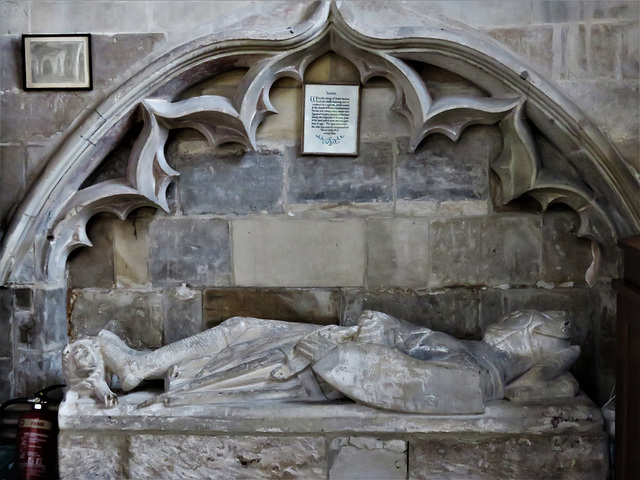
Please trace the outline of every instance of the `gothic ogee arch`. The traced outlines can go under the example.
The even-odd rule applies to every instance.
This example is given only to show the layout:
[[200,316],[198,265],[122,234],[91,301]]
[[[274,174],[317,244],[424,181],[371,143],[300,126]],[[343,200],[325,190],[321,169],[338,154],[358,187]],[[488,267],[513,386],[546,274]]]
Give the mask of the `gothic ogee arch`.
[[[49,161],[43,173],[17,211],[3,239],[0,274],[3,283],[53,283],[64,279],[67,258],[72,249],[91,244],[85,232],[87,221],[98,212],[111,211],[123,219],[137,207],[154,206],[167,210],[166,188],[178,174],[165,161],[164,148],[170,129],[189,127],[200,131],[214,145],[235,141],[255,149],[257,127],[268,115],[277,114],[269,99],[270,86],[281,77],[291,77],[301,82],[308,64],[331,50],[356,65],[362,82],[379,75],[391,81],[397,94],[392,108],[407,117],[412,152],[428,134],[441,133],[455,141],[467,126],[478,124],[497,124],[503,132],[503,151],[490,166],[499,179],[498,203],[505,204],[526,194],[536,199],[543,207],[562,202],[575,210],[582,220],[578,235],[606,245],[618,238],[640,231],[640,184],[611,143],[563,93],[495,41],[468,31],[442,27],[408,28],[380,32],[358,24],[349,15],[348,7],[321,1],[306,21],[270,38],[200,38],[161,57],[116,90],[71,133]],[[127,176],[82,188],[83,182],[93,173],[129,127],[128,119],[137,111],[142,112],[143,126],[130,155]],[[434,99],[422,79],[410,65],[416,60],[454,72],[488,92],[487,98],[449,97]],[[211,95],[176,100],[184,88],[239,66],[248,70],[233,98]],[[562,154],[562,168],[551,159],[541,159],[532,130],[536,130],[552,141]]]

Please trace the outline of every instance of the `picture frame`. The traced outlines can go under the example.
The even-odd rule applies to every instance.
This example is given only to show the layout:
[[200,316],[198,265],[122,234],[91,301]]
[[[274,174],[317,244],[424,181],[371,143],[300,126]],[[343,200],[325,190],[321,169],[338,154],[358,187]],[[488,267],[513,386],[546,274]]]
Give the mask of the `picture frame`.
[[301,155],[343,156],[357,156],[359,149],[359,140],[361,84],[343,83],[305,83],[303,87],[302,140]]
[[23,54],[23,77],[25,90],[89,90],[93,89],[92,74],[91,41],[91,34],[26,34],[22,36]]

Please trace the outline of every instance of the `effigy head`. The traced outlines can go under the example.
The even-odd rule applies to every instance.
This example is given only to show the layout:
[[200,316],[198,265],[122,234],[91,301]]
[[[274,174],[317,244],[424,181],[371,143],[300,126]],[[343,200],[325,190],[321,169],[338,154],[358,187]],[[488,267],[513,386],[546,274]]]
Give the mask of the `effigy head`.
[[550,311],[542,312],[531,310],[516,311],[503,317],[497,322],[488,327],[482,340],[498,350],[525,362],[531,366],[570,347],[570,341],[571,322],[566,317],[566,312],[558,311]]

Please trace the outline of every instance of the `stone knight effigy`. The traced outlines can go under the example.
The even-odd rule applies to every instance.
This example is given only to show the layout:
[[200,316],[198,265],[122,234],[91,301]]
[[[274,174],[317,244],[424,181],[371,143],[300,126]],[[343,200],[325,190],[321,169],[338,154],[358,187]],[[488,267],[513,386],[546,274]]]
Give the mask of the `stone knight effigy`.
[[107,382],[115,375],[124,391],[135,389],[144,379],[165,379],[165,391],[147,399],[137,406],[144,407],[161,402],[167,405],[212,404],[282,400],[330,401],[344,396],[367,406],[399,412],[431,414],[475,414],[484,412],[485,402],[504,398],[529,400],[576,396],[578,384],[568,370],[579,356],[580,348],[569,344],[570,323],[563,312],[516,311],[489,325],[481,341],[466,341],[374,311],[364,311],[355,326],[327,326],[243,317],[234,317],[213,328],[153,351],[135,351],[114,334],[104,330],[97,336],[79,340],[67,346],[63,353],[63,368],[70,391],[81,396],[92,396],[108,409],[119,402]]

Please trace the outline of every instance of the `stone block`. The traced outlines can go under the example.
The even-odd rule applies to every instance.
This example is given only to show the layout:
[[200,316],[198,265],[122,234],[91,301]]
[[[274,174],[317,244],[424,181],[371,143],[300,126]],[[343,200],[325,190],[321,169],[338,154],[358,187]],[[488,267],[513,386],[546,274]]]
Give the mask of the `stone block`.
[[357,480],[355,479],[370,480],[378,479],[383,480],[405,480],[407,475],[407,442],[400,440],[390,440],[386,441],[370,437],[338,437],[331,442],[329,453],[329,480]]
[[149,255],[149,226],[155,215],[156,211],[151,209],[140,209],[135,211],[124,221],[116,221],[112,223],[114,273],[116,286],[123,288],[131,288],[148,286],[150,282],[148,261]]
[[1,404],[8,400],[13,396],[12,391],[13,376],[12,371],[12,358],[0,358],[0,378],[4,379],[0,384],[0,404]]
[[325,83],[329,81],[331,77],[331,61],[332,53],[331,52],[321,56],[313,61],[306,69],[304,77],[305,82]]
[[93,247],[82,247],[73,251],[68,260],[69,282],[71,288],[82,288],[86,287],[103,288],[111,288],[114,284],[114,250],[113,245],[115,225],[120,223],[119,219],[111,214],[101,213],[90,219],[86,229],[88,236],[92,243]]
[[178,478],[186,479],[207,478],[220,478],[283,479],[290,478],[323,479],[327,477],[324,439],[320,437],[270,437],[248,436],[223,437],[168,435],[132,435],[130,443],[130,474],[132,478],[143,479]]
[[[63,432],[59,435],[58,455],[60,479],[92,479],[117,480],[127,477],[127,437],[119,435],[92,435],[88,433],[77,435],[68,434]],[[78,461],[81,457],[82,461]]]
[[640,5],[633,0],[610,1],[604,0],[595,0],[585,1],[575,0],[571,1],[563,0],[546,0],[532,2],[531,9],[532,7],[531,23],[564,23],[584,21],[613,20],[621,21],[628,20],[637,20],[640,15]]
[[51,1],[49,2],[39,2],[31,5],[30,14],[30,27],[32,33],[53,33],[86,32],[96,31],[104,33],[111,32],[149,32],[147,5],[143,2],[80,1],[76,2],[63,2]]
[[640,75],[640,33],[637,22],[626,25],[620,27],[621,39],[621,53],[620,57],[622,77],[626,79],[637,80]]
[[80,92],[21,91],[4,94],[0,99],[0,108],[3,113],[0,119],[0,126],[1,142],[41,141],[53,137],[66,130],[72,122],[82,115],[83,110],[91,103],[96,95],[96,92]]
[[119,336],[133,348],[152,348],[161,346],[163,334],[162,293],[153,291],[111,290],[86,289],[88,290],[71,290],[69,294],[69,331],[72,339],[77,339],[81,336],[97,335],[101,329],[108,329]]
[[263,212],[276,213],[282,212],[282,197],[284,177],[282,155],[277,152],[246,153],[236,156],[219,156],[205,155],[183,156],[176,159],[176,167],[179,171],[178,187],[181,207],[185,214],[246,214]]
[[0,146],[0,219],[3,227],[7,226],[18,204],[22,199],[25,188],[25,152],[22,147],[4,146]]
[[586,239],[577,237],[576,233],[580,225],[580,220],[575,212],[567,210],[558,211],[552,210],[543,214],[543,221],[542,270],[541,277],[545,282],[555,284],[567,282],[573,282],[577,285],[584,285],[586,272],[591,263],[591,242]]
[[[0,69],[0,91],[8,92],[17,87],[21,87],[23,83],[22,74],[22,45],[21,36],[17,35],[0,35],[0,64],[3,66]],[[0,5],[0,19],[3,18],[3,7],[8,4],[3,1]],[[4,26],[4,22],[0,20],[0,24]]]
[[[113,85],[116,79],[123,80],[121,76],[142,59],[156,50],[165,40],[165,35],[161,33],[126,33],[110,35],[92,35],[92,54],[94,58],[101,60],[93,62],[93,72],[94,88],[107,88]],[[165,9],[173,15],[174,21],[182,18],[176,15],[173,9]],[[160,5],[154,2],[153,5]]]
[[202,292],[197,290],[193,290],[186,287],[179,287],[165,291],[162,297],[162,304],[164,316],[164,343],[168,344],[195,334],[202,331],[203,319]]
[[246,316],[278,320],[306,322],[317,324],[335,324],[339,322],[342,296],[338,290],[330,289],[266,289],[245,288],[241,289],[222,289],[208,290],[204,291],[203,318],[205,327],[210,328],[233,316]]
[[590,26],[589,39],[589,60],[588,65],[591,76],[614,78],[619,78],[620,74],[619,72],[620,66],[616,64],[619,57],[619,50],[617,37],[619,32],[617,27],[613,25],[603,24],[595,24]]
[[67,340],[67,287],[66,286],[59,288],[34,289],[33,293],[34,315],[38,333],[36,334],[37,341],[35,345],[44,350],[49,350],[52,348],[58,348],[65,344]]
[[366,221],[367,252],[367,284],[370,288],[377,287],[407,287],[424,288],[428,285],[429,263],[429,223],[428,219],[390,218],[373,218]]
[[292,287],[324,287],[359,286],[363,284],[365,257],[364,226],[363,221],[355,220],[261,219],[232,219],[233,237],[234,273],[236,285],[243,286]]
[[301,156],[297,147],[288,149],[288,202],[293,203],[323,202],[328,203],[391,202],[392,198],[393,166],[393,155],[390,143],[377,143],[361,142],[358,157]]
[[13,302],[13,295],[11,289],[4,287],[0,287],[0,333],[0,357],[9,357],[12,353],[12,340],[13,336],[12,332]]
[[447,201],[488,199],[489,175],[489,162],[498,155],[502,147],[502,138],[496,128],[479,126],[466,129],[456,143],[441,135],[432,135],[426,138],[413,154],[408,153],[408,142],[405,138],[399,142],[399,151],[397,171],[397,199],[402,200]]
[[19,348],[16,353],[13,360],[13,368],[14,374],[13,381],[14,395],[22,397],[32,397],[36,392],[49,385],[44,372],[44,361],[43,352],[39,350],[27,349]]
[[535,284],[540,277],[541,239],[541,216],[521,215],[513,216],[501,215],[501,216],[466,218],[452,218],[445,220],[433,220],[430,226],[430,240],[432,272],[430,278],[430,286],[472,285]]
[[490,211],[488,199],[484,200],[439,201],[433,200],[429,201],[415,200],[417,201],[397,199],[394,212],[398,215],[414,217],[454,217],[483,216],[487,215]]
[[16,326],[17,342],[23,347],[39,350],[46,350],[57,348],[66,343],[67,339],[66,298],[67,291],[66,287],[60,288],[34,289],[33,294],[33,310],[27,310],[15,309],[12,316]]
[[608,463],[608,440],[604,432],[600,435],[566,435],[562,436],[546,435],[506,436],[502,438],[482,439],[460,436],[448,436],[438,439],[415,439],[410,442],[409,450],[410,480],[448,480],[454,478],[481,480],[493,480],[499,478],[531,479],[536,478],[556,478],[581,480],[606,478]]
[[299,141],[301,137],[301,120],[302,90],[299,86],[295,88],[281,87],[279,83],[273,87],[268,94],[273,107],[279,113],[271,115],[264,119],[258,128],[256,135],[256,141],[258,145],[264,148],[282,148],[286,145],[292,145]]
[[381,139],[385,140],[409,135],[409,124],[407,119],[401,114],[397,112],[391,111],[391,107],[394,103],[396,96],[394,88],[381,88],[366,86],[361,89],[360,126],[360,133],[361,141],[364,139]]
[[206,1],[182,1],[178,2],[172,2],[170,6],[165,2],[150,2],[151,18],[151,31],[164,31],[173,32],[178,31],[193,30],[195,26],[200,26],[205,19],[214,19],[220,12],[216,10],[214,11],[212,2]]
[[[0,35],[13,34],[20,34],[29,31],[29,4],[24,2],[18,2],[2,1],[0,4]],[[2,64],[4,69],[5,64],[3,62]]]
[[346,289],[344,293],[345,297],[344,303],[343,324],[348,325],[355,325],[359,316],[363,310],[373,310],[380,311],[404,320],[461,338],[479,338],[478,307],[478,295],[475,290],[464,288],[454,288],[435,291],[423,291],[393,289],[373,291]]
[[529,27],[497,29],[486,32],[492,37],[511,49],[516,53],[534,66],[542,73],[551,74],[553,63],[553,51],[552,47],[554,31],[553,26],[535,26]]
[[183,283],[193,286],[225,286],[230,284],[231,277],[229,226],[226,220],[215,219],[207,220],[183,218],[158,217],[150,223],[150,275],[154,285],[179,285]]

